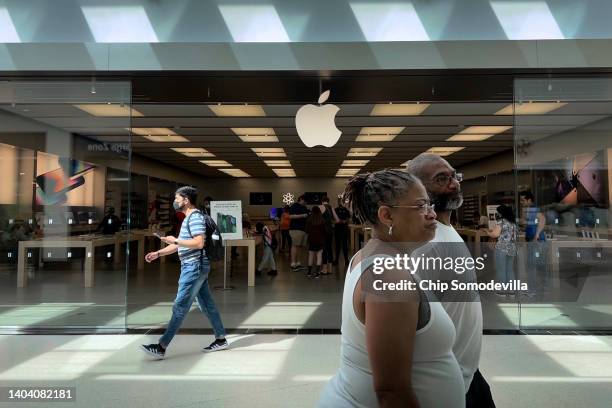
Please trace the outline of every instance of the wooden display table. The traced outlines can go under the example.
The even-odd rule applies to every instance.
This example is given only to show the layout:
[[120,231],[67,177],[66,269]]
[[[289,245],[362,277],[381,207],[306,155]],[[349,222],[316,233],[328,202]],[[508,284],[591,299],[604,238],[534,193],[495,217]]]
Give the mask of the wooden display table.
[[223,240],[223,244],[225,248],[224,267],[224,287],[227,287],[226,283],[227,277],[227,268],[228,262],[230,255],[230,248],[233,247],[243,246],[248,248],[248,286],[255,286],[255,238],[245,238],[241,239],[231,239]]
[[114,245],[115,251],[115,264],[121,263],[121,256],[120,247],[122,243],[126,243],[130,241],[138,241],[138,270],[144,269],[144,238],[132,235],[125,232],[120,232],[112,236],[75,236],[59,238],[53,237],[19,242],[18,247],[17,287],[27,287],[27,275],[25,271],[26,257],[27,250],[33,248],[85,248],[84,275],[84,287],[94,287],[94,269],[93,269],[95,253],[95,248],[103,246]]
[[601,239],[597,240],[591,239],[579,239],[577,240],[549,240],[544,242],[550,245],[549,258],[549,262],[551,266],[551,271],[554,288],[558,289],[560,285],[559,268],[559,250],[563,248],[590,248],[595,249],[612,248],[612,241]]
[[474,257],[479,257],[481,253],[480,243],[483,237],[488,238],[488,230],[483,228],[479,229],[455,228],[458,234],[466,237],[468,242],[471,240],[474,244]]

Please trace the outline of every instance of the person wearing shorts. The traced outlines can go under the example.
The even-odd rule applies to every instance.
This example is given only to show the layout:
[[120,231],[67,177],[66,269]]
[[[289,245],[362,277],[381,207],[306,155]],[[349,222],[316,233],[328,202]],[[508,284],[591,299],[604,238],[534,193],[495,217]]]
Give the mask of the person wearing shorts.
[[299,254],[300,248],[307,246],[307,235],[305,231],[306,225],[306,221],[309,211],[305,204],[305,198],[303,195],[299,197],[297,202],[292,204],[289,211],[291,220],[289,233],[292,241],[291,252],[291,269],[296,270],[301,268],[301,264],[299,260]]

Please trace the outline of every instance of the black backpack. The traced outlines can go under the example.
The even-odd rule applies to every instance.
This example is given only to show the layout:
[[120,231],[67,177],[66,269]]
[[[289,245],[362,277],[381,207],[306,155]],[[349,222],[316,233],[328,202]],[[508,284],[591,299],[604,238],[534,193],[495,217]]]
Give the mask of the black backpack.
[[203,216],[205,227],[205,250],[207,258],[212,262],[214,262],[222,260],[224,255],[224,250],[221,233],[213,219],[208,215],[198,210],[194,210],[189,216],[186,221],[187,228],[189,235],[193,238],[189,225],[189,219],[193,213],[199,213]]

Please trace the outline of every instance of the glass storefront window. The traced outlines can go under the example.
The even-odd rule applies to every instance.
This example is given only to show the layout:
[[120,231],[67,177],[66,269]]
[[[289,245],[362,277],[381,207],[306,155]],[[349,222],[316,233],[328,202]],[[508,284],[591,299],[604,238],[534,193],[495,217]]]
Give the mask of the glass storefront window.
[[0,172],[2,180],[0,191],[0,270],[1,282],[0,327],[18,330],[44,330],[58,328],[72,330],[89,329],[125,331],[126,271],[129,259],[126,255],[133,237],[129,232],[130,155],[131,87],[130,82],[114,81],[28,81],[10,80],[0,83]]
[[612,309],[609,290],[612,249],[610,231],[610,160],[612,156],[612,80],[605,78],[547,78],[543,79],[516,79],[514,94],[516,206],[519,210],[522,242],[519,260],[519,274],[529,285],[529,292],[521,297],[521,329],[587,329],[608,328]]

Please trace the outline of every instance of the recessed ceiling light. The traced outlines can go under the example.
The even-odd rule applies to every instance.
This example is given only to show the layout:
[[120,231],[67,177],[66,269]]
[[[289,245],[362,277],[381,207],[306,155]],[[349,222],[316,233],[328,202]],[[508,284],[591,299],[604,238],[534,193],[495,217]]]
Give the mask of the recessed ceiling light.
[[465,149],[465,147],[459,147],[456,146],[452,147],[433,147],[427,150],[426,153],[430,153],[435,154],[441,156],[448,156],[461,150]]
[[445,140],[449,141],[483,141],[490,138],[494,136],[494,134],[482,134],[478,135],[458,135],[452,136],[449,138]]
[[251,177],[249,174],[239,169],[235,169],[235,168],[228,169],[220,168],[218,170],[223,172],[234,177]]
[[545,114],[554,111],[568,104],[564,102],[545,102],[527,101],[522,103],[510,104],[502,109],[496,112],[495,115],[530,115]]
[[229,167],[233,166],[228,162],[223,160],[200,160],[200,162],[207,165],[211,167]]
[[145,138],[154,142],[189,142],[189,140],[182,136],[176,134],[175,132],[168,128],[125,128],[134,134],[142,136]]
[[369,161],[370,160],[344,160],[341,166],[345,167],[362,167],[366,165]]
[[512,128],[512,126],[470,126],[462,131],[458,134],[451,137],[446,140],[449,141],[482,141],[487,139],[495,135],[503,132]]
[[295,171],[291,168],[273,168],[272,170],[275,172],[278,177],[296,177],[296,175]]
[[347,155],[349,157],[371,157],[375,156],[382,151],[383,148],[378,147],[374,147],[372,148],[351,148]]
[[156,136],[151,135],[142,136],[150,141],[157,142],[161,142],[165,143],[170,142],[188,142],[190,141],[182,136],[176,135],[168,135],[164,136],[160,135]]
[[423,103],[390,103],[386,104],[376,104],[373,108],[370,114],[372,116],[414,116],[422,114],[429,106],[429,104]]
[[290,167],[291,165],[289,160],[265,160],[264,163],[269,166],[272,167]]
[[228,104],[227,105],[221,104],[216,105],[207,105],[213,112],[216,116],[225,117],[223,116],[240,117],[261,117],[266,115],[263,109],[260,105],[236,104],[232,105]]
[[358,173],[360,169],[356,168],[341,168],[337,171],[336,176],[337,177],[351,177]]
[[396,135],[358,135],[356,139],[356,142],[387,142],[392,141],[395,139]]
[[286,154],[283,148],[252,148],[252,151],[260,157],[286,157]]
[[275,135],[275,132],[273,128],[231,128],[231,129],[235,134],[240,136],[251,135],[256,135],[260,136],[265,135]]
[[76,104],[75,107],[90,114],[94,116],[101,117],[141,117],[145,115],[133,108],[130,111],[130,107],[123,104]]
[[277,142],[279,141],[277,137],[273,128],[230,128],[234,133],[239,136],[242,141],[247,142]]
[[272,143],[275,142],[279,142],[277,136],[273,135],[247,135],[243,136],[239,136],[239,137],[243,142],[250,143],[255,143],[268,142]]
[[132,128],[127,128],[125,129],[130,130],[133,134],[144,136],[149,135],[161,135],[165,136],[168,135],[176,135],[176,133],[172,130],[168,128],[145,128],[136,127]]
[[358,142],[376,142],[391,141],[400,133],[406,128],[404,127],[363,127],[360,132],[356,140]]
[[173,150],[188,157],[213,157],[216,156],[205,149],[201,148],[170,148]]

